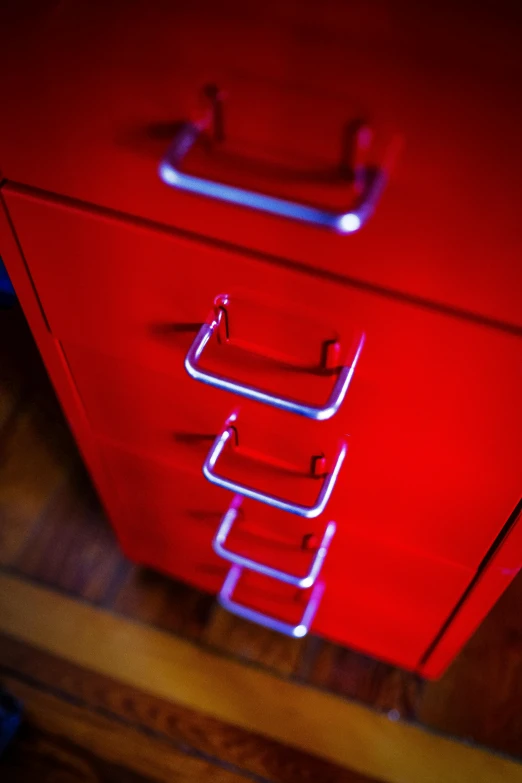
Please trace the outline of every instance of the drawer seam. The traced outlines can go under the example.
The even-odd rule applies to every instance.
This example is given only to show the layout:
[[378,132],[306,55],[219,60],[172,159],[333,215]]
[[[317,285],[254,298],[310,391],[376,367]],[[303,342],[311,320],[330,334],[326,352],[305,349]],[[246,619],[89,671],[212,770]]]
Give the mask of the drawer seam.
[[472,592],[499,548],[504,540],[516,524],[522,512],[522,499],[521,499],[495,539],[482,560],[469,584],[435,637],[421,658],[418,665],[420,667],[425,666],[429,659],[444,635]]
[[88,212],[101,218],[123,222],[138,228],[175,236],[239,255],[247,254],[256,261],[278,267],[282,267],[312,277],[322,279],[341,286],[353,288],[415,307],[429,310],[436,313],[516,336],[522,338],[522,326],[477,313],[401,291],[387,288],[378,284],[326,270],[312,267],[304,263],[260,251],[196,233],[180,227],[155,221],[108,207],[95,204],[62,194],[55,193],[11,180],[5,180],[5,189],[10,192],[49,203],[54,203],[72,211]]

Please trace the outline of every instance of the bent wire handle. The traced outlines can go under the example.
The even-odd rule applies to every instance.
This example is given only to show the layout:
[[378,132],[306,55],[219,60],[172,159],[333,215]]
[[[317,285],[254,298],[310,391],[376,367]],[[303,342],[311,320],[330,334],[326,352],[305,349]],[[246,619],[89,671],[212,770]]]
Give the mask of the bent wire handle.
[[358,345],[350,365],[344,366],[340,372],[327,402],[322,406],[315,406],[275,395],[253,386],[243,384],[226,377],[206,371],[198,367],[198,362],[206,346],[219,325],[219,315],[210,322],[203,324],[195,338],[186,356],[184,364],[185,368],[191,377],[213,386],[268,405],[284,411],[291,412],[312,419],[320,421],[328,420],[336,414],[345,398],[364,344],[364,334],[360,337]]
[[323,582],[317,582],[312,591],[301,620],[298,625],[293,626],[289,624],[239,603],[232,598],[232,594],[243,571],[243,567],[233,564],[218,595],[218,601],[224,609],[238,616],[288,636],[296,638],[302,638],[308,633],[322,596],[325,587]]
[[333,469],[325,478],[316,502],[313,506],[303,506],[268,494],[218,475],[214,471],[217,462],[226,444],[234,433],[234,427],[228,426],[216,438],[203,464],[203,472],[207,480],[223,488],[268,505],[309,519],[318,517],[324,510],[333,491],[339,473],[347,452],[347,444],[343,442],[337,455]]
[[213,546],[215,553],[231,562],[267,576],[303,589],[311,587],[315,582],[320,572],[336,529],[336,524],[332,521],[328,523],[321,542],[306,574],[300,577],[264,564],[232,551],[226,548],[226,540],[235,521],[236,521],[241,500],[240,496],[236,496],[223,518],[213,541]]
[[196,123],[187,122],[180,127],[160,164],[158,172],[161,179],[165,184],[179,189],[279,216],[334,230],[343,233],[354,233],[364,225],[372,214],[384,188],[388,177],[387,167],[369,171],[363,191],[353,209],[339,213],[290,201],[184,173],[181,169],[182,162],[204,128]]

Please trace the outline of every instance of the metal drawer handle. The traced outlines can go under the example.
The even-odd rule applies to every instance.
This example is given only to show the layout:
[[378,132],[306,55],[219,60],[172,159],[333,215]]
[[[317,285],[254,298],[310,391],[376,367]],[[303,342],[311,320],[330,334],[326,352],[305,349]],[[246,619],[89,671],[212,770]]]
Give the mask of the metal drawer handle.
[[279,570],[234,552],[226,548],[227,537],[238,515],[238,511],[242,500],[241,496],[236,495],[222,520],[213,542],[214,551],[220,556],[238,565],[303,589],[311,587],[315,582],[320,572],[331,542],[336,530],[336,523],[332,521],[328,523],[324,535],[306,575],[301,577]]
[[[213,386],[262,403],[270,405],[281,410],[294,413],[312,419],[320,421],[328,420],[336,414],[345,398],[348,389],[364,344],[364,334],[360,337],[355,354],[350,365],[343,367],[339,374],[328,400],[324,406],[313,406],[294,400],[276,396],[257,388],[211,373],[199,368],[197,363],[211,337],[217,330],[223,315],[223,310],[219,310],[211,322],[202,325],[185,358],[185,368],[191,377]],[[223,304],[228,301],[223,297]]]
[[349,169],[357,194],[357,199],[353,208],[345,212],[337,212],[294,202],[188,174],[182,171],[182,162],[200,135],[212,125],[214,138],[218,142],[224,140],[222,93],[214,86],[209,86],[206,91],[211,103],[210,111],[199,121],[182,123],[159,166],[159,176],[164,183],[182,190],[282,217],[333,230],[342,233],[354,233],[364,225],[373,213],[388,179],[388,173],[397,152],[395,143],[381,168],[366,167],[361,161],[371,136],[369,128],[360,122],[353,139],[352,159],[347,167],[343,160],[342,167]]
[[245,606],[233,600],[232,595],[244,568],[238,565],[232,565],[218,596],[218,601],[224,609],[238,616],[288,636],[296,638],[302,638],[308,633],[323,594],[325,586],[323,582],[317,582],[313,588],[299,625],[294,626]]
[[318,517],[324,510],[333,491],[339,473],[347,452],[347,444],[343,442],[337,455],[333,469],[325,478],[316,502],[313,506],[304,506],[264,493],[253,488],[236,482],[218,475],[214,471],[217,462],[226,444],[235,434],[234,427],[230,425],[236,417],[230,417],[224,430],[216,438],[203,464],[203,473],[209,481],[223,488],[293,514],[310,519]]

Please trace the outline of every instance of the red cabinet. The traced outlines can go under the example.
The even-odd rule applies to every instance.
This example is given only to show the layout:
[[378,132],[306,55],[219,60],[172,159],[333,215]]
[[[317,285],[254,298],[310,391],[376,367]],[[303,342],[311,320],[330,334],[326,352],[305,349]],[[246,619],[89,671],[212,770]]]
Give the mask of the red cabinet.
[[[312,626],[313,632],[413,668],[432,639],[433,629],[441,625],[472,578],[472,570],[413,553],[407,549],[382,544],[352,531],[348,512],[345,519],[340,517],[321,574],[326,587]],[[204,481],[201,475],[177,467],[174,480],[169,464],[141,457],[105,442],[101,444],[101,452],[114,488],[113,520],[124,550],[132,558],[212,592],[219,591],[230,565],[212,551],[212,541],[221,520],[229,506],[232,496]],[[320,524],[270,510],[258,503],[246,500],[243,505],[243,515],[230,547],[262,560],[268,551],[274,563],[279,559],[286,567],[298,570],[302,536],[306,531],[319,533]],[[257,575],[248,575],[238,584],[236,600],[290,622],[297,622],[308,596],[280,581]]]
[[[254,469],[262,486],[305,503],[318,491],[309,478],[311,457],[323,453],[332,460],[342,436],[348,438],[348,454],[331,501],[350,511],[350,525],[378,539],[407,546],[470,567],[477,567],[520,498],[519,440],[522,429],[522,366],[519,338],[308,274],[261,262],[248,254],[217,249],[214,245],[79,211],[6,191],[6,199],[49,325],[62,344],[94,431],[177,464],[199,470],[214,439],[232,412],[238,415],[239,450],[249,458],[229,466],[241,482]],[[350,362],[358,336],[365,333],[365,344],[340,411],[328,421],[316,422],[194,381],[183,367],[188,350],[218,294],[230,295],[229,343],[209,342],[200,362],[210,370],[284,396],[320,403],[326,400],[337,376],[321,372],[324,343],[337,339],[341,348],[338,363]]]
[[[302,6],[299,19],[276,3],[211,5],[203,0],[187,7],[137,3],[123,17],[109,6],[68,6],[10,18],[2,55],[9,64],[0,91],[5,118],[0,133],[4,213],[0,223],[0,249],[84,456],[128,556],[214,593],[232,610],[298,636],[310,630],[432,676],[439,674],[519,567],[522,413],[521,239],[518,222],[520,105],[512,86],[522,71],[517,38],[508,13],[501,23],[477,7],[472,29],[467,15],[442,3],[419,7],[411,2]],[[180,127],[199,130],[210,105],[200,89],[211,82],[229,91],[221,115],[226,137],[219,144],[206,129],[178,166],[168,188],[157,168]],[[379,172],[388,175],[365,226],[349,236],[317,225],[327,214],[352,214]],[[371,143],[354,146],[356,124],[372,128]]]
[[[522,327],[519,276],[519,220],[522,174],[519,135],[522,108],[517,94],[522,75],[519,39],[520,11],[513,2],[457,7],[453,4],[402,0],[315,3],[288,7],[274,0],[244,4],[243,0],[166,4],[142,0],[128,10],[95,3],[42,10],[41,3],[20,3],[20,23],[5,26],[2,38],[2,72],[10,75],[0,83],[0,105],[12,121],[3,124],[0,140],[0,168],[9,180],[107,207],[300,263]],[[226,92],[224,153],[206,160],[205,171],[220,181],[246,181],[249,188],[306,202],[351,200],[350,188],[336,176],[343,156],[344,127],[354,120],[364,119],[375,129],[370,158],[381,163],[387,140],[397,132],[404,138],[404,148],[372,220],[361,232],[347,237],[188,194],[162,184],[156,171],[180,121],[202,115],[201,88],[215,82]]]

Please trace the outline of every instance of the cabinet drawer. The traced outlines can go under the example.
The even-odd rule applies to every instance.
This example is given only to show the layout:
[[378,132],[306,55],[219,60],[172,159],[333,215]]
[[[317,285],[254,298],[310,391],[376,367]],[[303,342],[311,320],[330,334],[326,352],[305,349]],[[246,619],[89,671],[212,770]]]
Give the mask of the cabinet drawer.
[[[381,546],[364,537],[353,535],[348,520],[340,519],[320,576],[327,585],[311,631],[411,668],[416,665],[470,580],[472,573],[467,569],[417,555],[405,549]],[[213,554],[211,546],[212,538],[231,500],[230,494],[209,486],[202,476],[178,469],[161,462],[148,460],[100,440],[100,448],[119,500],[112,512],[112,517],[124,549],[131,558],[211,592],[218,592],[230,565]],[[284,602],[296,601],[295,590],[265,577],[247,575],[246,584],[239,592],[238,599],[264,612],[281,613],[293,611]],[[261,526],[265,512],[251,504],[248,511],[256,514]]]
[[[330,3],[328,11],[311,3],[297,12],[274,2],[245,4],[230,0],[222,7],[204,0],[192,4],[137,3],[122,16],[117,7],[74,4],[55,12],[23,13],[5,29],[5,77],[0,92],[5,118],[0,131],[2,171],[9,180],[87,201],[324,269],[521,326],[520,263],[521,242],[517,212],[522,178],[519,138],[522,119],[518,90],[522,72],[519,42],[520,11],[511,3],[473,9],[472,26],[467,9],[439,3]],[[227,144],[223,162],[210,160],[208,174],[219,182],[236,181],[241,170],[248,189],[291,198],[306,204],[317,198],[351,203],[337,175],[345,127],[352,119],[366,119],[376,127],[375,139],[395,128],[405,137],[404,150],[371,220],[359,233],[345,236],[166,187],[158,178],[158,165],[180,120],[191,119],[203,84],[215,81],[228,92],[225,120]],[[267,167],[265,158],[274,149],[285,165]],[[240,157],[242,140],[251,150]],[[39,90],[31,89],[37,73]]]
[[197,476],[140,457],[115,447],[107,442],[99,441],[99,448],[108,478],[112,483],[112,493],[108,500],[109,514],[123,551],[132,560],[177,578],[203,590],[218,592],[230,565],[215,554],[212,548],[212,541],[227,504],[225,493],[205,482],[202,476]]
[[[317,423],[237,399],[232,395],[195,382],[182,370],[182,354],[167,375],[134,363],[65,342],[64,351],[92,427],[97,433],[149,455],[195,471],[200,470],[213,442],[232,410],[239,411],[237,424],[243,449],[239,448],[237,460],[225,458],[221,471],[244,484],[254,484],[266,491],[310,506],[318,493],[318,482],[310,479],[310,457],[323,452],[332,461],[339,441],[339,431],[348,433],[348,453],[326,512],[346,514],[351,529],[380,541],[400,544],[475,568],[505,521],[492,503],[506,497],[506,473],[490,476],[488,493],[477,492],[474,469],[463,462],[472,458],[484,481],[488,480],[483,465],[487,455],[475,451],[476,440],[471,444],[448,439],[446,453],[431,434],[430,444],[439,446],[431,452],[421,437],[430,437],[430,429],[415,430],[413,422],[403,436],[408,439],[409,449],[402,440],[379,441],[380,434],[396,426],[395,438],[404,424],[405,410],[395,408],[390,415],[376,407],[374,417],[364,404],[372,387],[366,384],[365,362],[361,361],[360,377],[353,382],[340,419]],[[468,481],[469,494],[461,497],[458,490],[461,475]],[[417,409],[415,422],[423,425],[422,411]],[[497,488],[497,497],[492,499],[491,486]],[[353,418],[364,417],[364,427]],[[431,483],[435,469],[439,478]],[[514,494],[518,485],[513,481]]]
[[[164,441],[174,431],[202,453],[204,438],[218,435],[226,417],[240,406],[250,449],[291,464],[308,462],[315,449],[330,451],[338,437],[349,434],[349,459],[343,471],[343,489],[337,492],[356,528],[475,568],[520,499],[519,445],[522,433],[522,366],[521,341],[515,337],[307,274],[271,265],[251,257],[118,220],[100,219],[93,214],[16,196],[9,200],[29,268],[52,331],[59,339],[91,347],[123,362],[100,371],[70,354],[81,395],[103,431],[108,416],[133,439],[138,429],[154,452],[148,429]],[[231,378],[312,402],[323,401],[334,380],[319,372],[321,345],[337,339],[343,362],[350,353],[355,335],[364,333],[367,339],[341,411],[327,422],[313,422],[199,383],[184,373],[183,362],[199,328],[219,294],[228,294],[239,319],[231,322],[231,344],[224,347],[211,340],[203,358],[209,368]]]
[[[224,450],[214,471],[219,475],[274,497],[282,498],[291,503],[310,508],[316,504],[325,480],[324,475],[333,469],[343,442],[342,419],[318,423],[272,409],[265,405],[237,399],[229,393],[213,389],[190,378],[181,366],[167,375],[66,342],[62,346],[92,428],[98,434],[148,455],[200,473],[214,441],[232,412],[237,416],[234,425],[238,441]],[[345,503],[349,487],[347,473],[350,469],[350,447],[325,510],[328,515],[336,505]],[[325,458],[320,468],[314,464],[318,458]]]

